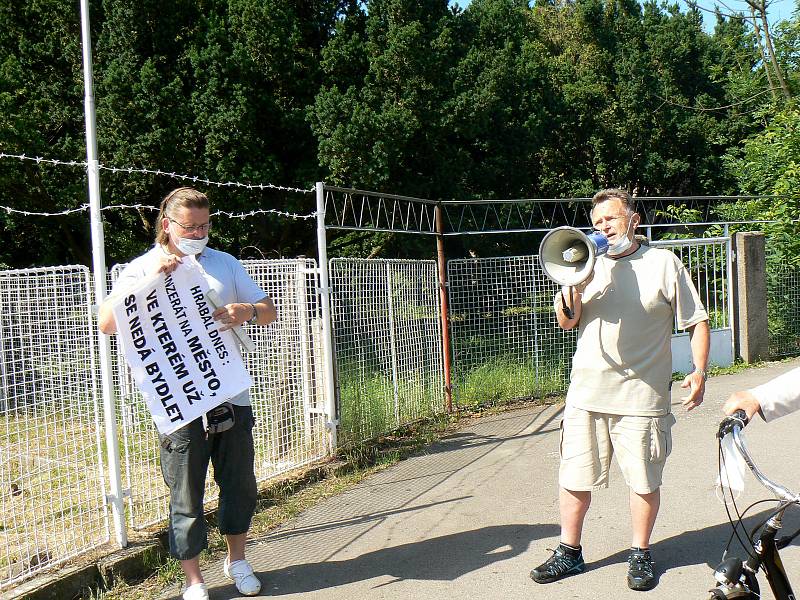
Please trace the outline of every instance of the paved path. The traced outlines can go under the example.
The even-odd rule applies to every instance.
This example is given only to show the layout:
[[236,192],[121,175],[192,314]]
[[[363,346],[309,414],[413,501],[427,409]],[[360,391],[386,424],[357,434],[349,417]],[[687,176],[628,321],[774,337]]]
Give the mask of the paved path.
[[[539,585],[528,579],[529,570],[548,556],[559,535],[557,503],[558,427],[563,405],[543,409],[531,407],[483,418],[418,455],[372,477],[347,492],[324,501],[269,535],[252,541],[247,555],[264,582],[264,596],[334,600],[387,599],[496,599],[641,598],[643,593],[630,591],[625,584],[627,549],[630,543],[627,489],[616,466],[609,489],[596,493],[586,521],[583,543],[589,570],[584,574],[549,585]],[[730,531],[723,505],[717,499],[713,488],[717,470],[716,427],[722,415],[720,406],[732,391],[754,385],[800,365],[797,360],[710,379],[704,406],[687,414],[680,405],[681,388],[675,387],[672,406],[679,422],[673,430],[674,449],[666,468],[661,511],[653,536],[653,551],[660,577],[659,586],[645,595],[651,599],[706,598],[713,581],[710,567],[718,563]],[[759,419],[747,429],[748,444],[768,475],[792,488],[799,489],[800,412],[767,425]],[[235,588],[223,578],[219,563],[206,572],[212,600],[238,598]],[[784,551],[784,562],[800,584],[800,548],[793,546]],[[740,506],[768,495],[749,477]],[[787,530],[800,523],[800,516],[786,519]],[[176,598],[176,585],[164,592],[163,598]],[[764,514],[761,506],[753,514]]]

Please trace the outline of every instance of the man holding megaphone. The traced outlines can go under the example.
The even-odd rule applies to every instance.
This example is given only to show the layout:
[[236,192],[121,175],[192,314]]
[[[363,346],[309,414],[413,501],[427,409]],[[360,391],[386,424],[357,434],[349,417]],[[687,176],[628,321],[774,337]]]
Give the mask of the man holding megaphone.
[[674,322],[689,332],[695,370],[684,379],[682,386],[690,391],[681,403],[689,411],[703,402],[709,347],[708,316],[685,266],[673,252],[640,244],[633,233],[641,221],[630,194],[620,189],[605,189],[593,196],[591,216],[594,227],[601,236],[566,232],[543,242],[540,252],[546,273],[563,285],[554,302],[558,323],[565,331],[578,326],[578,338],[562,422],[559,478],[560,492],[561,542],[550,558],[530,573],[537,583],[548,583],[586,570],[581,547],[581,532],[593,491],[607,487],[611,457],[615,454],[629,489],[633,544],[628,559],[627,584],[633,590],[651,590],[657,582],[649,549],[650,538],[659,508],[663,467],[671,449],[671,428],[676,418],[671,414],[670,391],[672,371],[671,336]]

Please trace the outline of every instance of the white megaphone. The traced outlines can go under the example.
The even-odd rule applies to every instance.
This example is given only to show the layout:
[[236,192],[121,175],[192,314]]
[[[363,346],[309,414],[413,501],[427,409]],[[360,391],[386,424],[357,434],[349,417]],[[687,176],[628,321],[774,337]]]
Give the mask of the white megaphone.
[[552,280],[562,286],[572,286],[579,285],[589,277],[593,271],[596,259],[607,252],[609,242],[605,235],[599,232],[594,232],[588,235],[573,227],[563,226],[554,229],[548,232],[541,242],[539,250],[539,259],[545,274]]

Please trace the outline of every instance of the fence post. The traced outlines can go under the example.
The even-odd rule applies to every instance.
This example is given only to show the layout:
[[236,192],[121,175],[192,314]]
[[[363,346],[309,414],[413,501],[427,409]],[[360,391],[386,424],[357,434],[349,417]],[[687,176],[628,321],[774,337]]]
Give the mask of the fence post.
[[306,444],[310,440],[312,428],[311,417],[313,406],[313,380],[311,363],[313,363],[313,335],[309,335],[309,328],[306,271],[305,261],[299,260],[296,264],[296,278],[295,293],[298,309],[299,343],[301,363],[301,381],[303,401],[304,427]]
[[[97,304],[101,303],[106,297],[106,269],[104,249],[104,237],[100,209],[99,164],[97,158],[95,108],[93,87],[91,41],[88,0],[81,0],[80,6],[81,10],[82,48],[85,94],[84,103],[86,132],[87,174],[89,192],[92,247],[95,293]],[[109,491],[108,500],[111,505],[117,543],[122,547],[127,546],[127,535],[124,519],[124,509],[115,406],[112,387],[110,353],[110,343],[107,336],[99,333],[99,356],[101,375],[101,382],[109,473]]]
[[[532,319],[533,323],[534,349],[534,366],[536,389],[543,394],[541,382],[542,378],[540,366],[540,356],[539,311],[534,307]],[[537,299],[537,282],[536,278],[537,268],[540,264],[538,250],[537,254],[532,257],[532,265],[528,272],[531,278],[531,283],[532,297]],[[552,310],[552,301],[548,305]],[[539,304],[534,299],[534,305]]]
[[725,248],[726,254],[726,278],[725,276],[726,293],[725,297],[727,301],[726,310],[727,323],[731,330],[731,344],[732,356],[735,360],[737,353],[738,335],[736,335],[736,327],[737,317],[735,313],[735,304],[734,285],[736,276],[735,271],[734,240],[728,224],[726,223],[723,230],[723,234],[726,239],[726,244]]
[[435,217],[437,234],[436,238],[437,246],[437,260],[439,275],[442,341],[442,350],[444,377],[444,385],[446,408],[447,413],[452,413],[452,395],[451,368],[452,364],[449,322],[447,267],[444,247],[443,224],[441,205],[437,204],[435,208]]
[[317,235],[320,301],[322,312],[322,338],[325,375],[325,388],[328,438],[331,454],[335,454],[337,447],[337,431],[338,421],[336,407],[336,387],[334,377],[334,363],[335,357],[333,345],[333,339],[330,290],[325,221],[325,194],[323,181],[315,184],[316,196]]
[[3,320],[2,316],[5,312],[2,302],[2,296],[0,296],[0,412],[4,412],[11,409],[9,405],[8,406],[9,390],[6,373],[6,353],[3,333],[4,331]]
[[400,425],[399,384],[397,348],[396,329],[394,314],[393,291],[392,280],[391,263],[386,260],[386,276],[389,329],[391,362],[392,372],[395,423],[398,428]]
[[735,234],[736,260],[736,314],[737,320],[736,327],[737,353],[747,364],[768,358],[769,344],[766,280],[765,239],[762,232],[740,232]]

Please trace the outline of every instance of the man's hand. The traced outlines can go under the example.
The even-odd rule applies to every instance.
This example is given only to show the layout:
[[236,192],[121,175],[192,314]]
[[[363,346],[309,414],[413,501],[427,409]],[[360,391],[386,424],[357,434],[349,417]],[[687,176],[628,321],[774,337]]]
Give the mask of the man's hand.
[[728,415],[733,414],[736,410],[741,409],[745,411],[750,421],[756,413],[760,411],[761,407],[757,399],[749,391],[739,391],[732,394],[725,403],[722,410]]
[[178,266],[182,263],[181,257],[171,254],[165,254],[159,257],[158,267],[155,273],[160,273],[162,272],[166,275],[168,275],[176,270]]
[[231,329],[236,326],[241,325],[252,318],[253,314],[253,305],[244,303],[231,303],[218,308],[211,314],[214,320],[221,322],[223,326],[219,327],[219,331],[225,331]]
[[705,390],[705,379],[702,373],[696,370],[686,376],[681,384],[681,388],[689,388],[690,394],[681,398],[683,407],[690,411],[702,404]]

